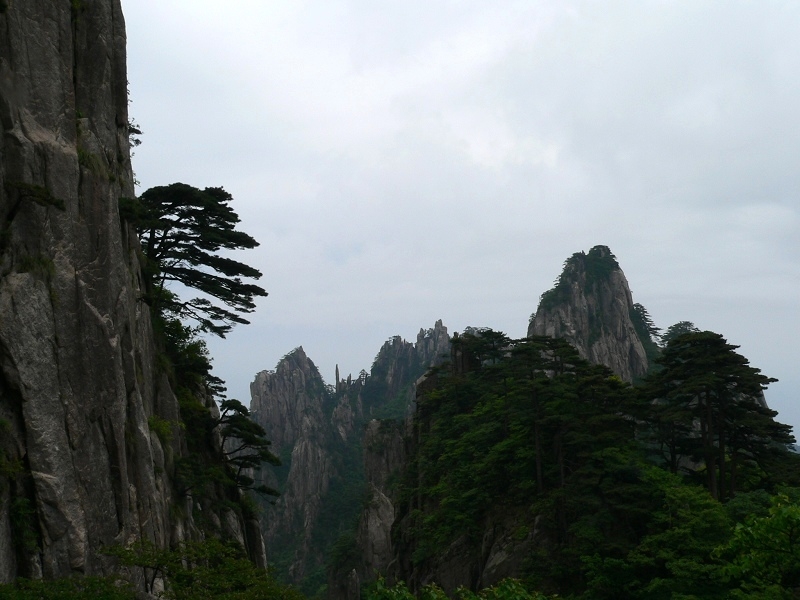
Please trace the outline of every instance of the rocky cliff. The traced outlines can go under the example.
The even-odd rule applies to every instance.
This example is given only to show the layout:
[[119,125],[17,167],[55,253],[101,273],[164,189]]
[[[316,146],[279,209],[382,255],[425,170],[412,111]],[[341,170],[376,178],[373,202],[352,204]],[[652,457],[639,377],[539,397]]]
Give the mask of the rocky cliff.
[[[403,424],[375,421],[368,425],[365,445],[366,477],[370,488],[369,502],[362,511],[357,537],[361,560],[347,576],[339,573],[340,589],[332,597],[346,599],[358,598],[356,583],[372,580],[376,571],[393,580],[405,580],[413,590],[434,581],[451,593],[460,586],[476,589],[496,584],[503,578],[517,576],[533,548],[544,543],[540,529],[530,514],[508,510],[500,497],[481,523],[482,536],[477,540],[459,536],[434,556],[421,560],[415,556],[419,542],[414,538],[413,515],[429,514],[438,509],[423,497],[406,499],[408,506],[400,507],[396,492],[386,483],[388,473],[401,473],[410,464],[432,426],[425,415],[417,411],[413,419]],[[634,304],[627,281],[614,256],[606,246],[597,246],[587,253],[579,252],[568,259],[554,289],[544,293],[528,331],[529,336],[540,335],[565,338],[590,362],[605,364],[628,382],[642,377],[648,370],[648,352],[657,351],[648,327],[653,327],[643,307]],[[449,369],[456,373],[463,373],[481,366],[454,349]],[[421,399],[438,384],[436,376],[417,382],[415,390]],[[481,336],[484,330],[468,329],[466,333]]]
[[[314,536],[322,501],[327,495],[333,478],[338,475],[331,446],[337,436],[347,436],[352,430],[346,425],[351,419],[348,408],[336,406],[332,391],[324,382],[316,366],[299,346],[281,360],[274,371],[261,371],[251,385],[251,418],[265,428],[267,438],[272,441],[274,450],[282,459],[283,467],[265,475],[269,485],[280,490],[281,494],[273,506],[265,505],[264,534],[270,556],[297,583],[316,567]],[[340,418],[333,420],[334,411]]]
[[[375,513],[371,512],[388,475],[389,465],[365,465],[365,448],[375,449],[369,435],[376,425],[366,423],[376,417],[404,418],[411,410],[415,396],[414,381],[449,351],[449,335],[440,320],[432,329],[420,330],[415,344],[396,336],[390,339],[380,349],[369,373],[363,371],[356,377],[337,378],[334,386],[327,386],[311,360],[298,348],[282,359],[274,370],[259,372],[251,386],[251,410],[254,420],[262,426],[284,464],[265,482],[283,492],[274,507],[266,507],[264,533],[273,562],[286,578],[312,593],[326,583],[326,560],[330,558],[348,573],[356,552],[356,527],[383,532],[383,543],[370,533],[358,538],[373,540],[374,555],[387,556],[388,532],[394,517],[392,507],[385,504]],[[345,576],[332,583],[348,584]]]
[[554,288],[543,294],[536,312],[529,325],[528,334],[564,338],[576,347],[582,357],[594,363],[608,366],[624,380],[631,382],[645,375],[648,369],[648,347],[655,345],[639,322],[641,318],[635,307],[627,280],[614,256],[607,246],[595,246],[588,253],[578,252],[567,260]]
[[[77,573],[105,574],[113,567],[100,549],[145,538],[162,546],[198,534],[192,515],[194,502],[174,494],[170,470],[186,447],[179,430],[171,441],[161,441],[148,424],[155,415],[163,422],[178,422],[180,408],[165,376],[158,368],[148,307],[140,301],[142,285],[136,238],[119,221],[117,199],[134,194],[129,151],[124,19],[118,0],[32,0],[0,2],[0,245],[0,558],[0,582],[19,576],[56,577]],[[246,525],[234,515],[219,513],[213,520],[244,541]],[[251,552],[265,561],[258,540],[252,540]]]

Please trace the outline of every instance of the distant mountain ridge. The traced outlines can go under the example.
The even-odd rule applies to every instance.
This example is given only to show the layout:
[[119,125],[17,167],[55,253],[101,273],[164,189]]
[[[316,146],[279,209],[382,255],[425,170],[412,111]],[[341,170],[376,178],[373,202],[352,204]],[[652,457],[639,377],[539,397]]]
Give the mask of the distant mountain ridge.
[[[335,386],[326,385],[312,361],[298,347],[281,360],[274,371],[259,372],[251,386],[253,417],[266,431],[285,463],[267,483],[283,492],[274,507],[268,507],[263,529],[271,561],[283,575],[310,595],[327,585],[327,598],[358,598],[358,589],[378,572],[406,578],[404,551],[397,545],[398,505],[391,483],[392,474],[403,470],[415,446],[410,430],[420,379],[432,365],[448,361],[459,364],[459,356],[450,357],[451,338],[440,320],[432,329],[420,330],[415,344],[394,336],[380,348],[369,373],[340,378],[337,366]],[[567,259],[554,288],[542,294],[537,311],[529,324],[528,335],[565,338],[587,361],[609,367],[622,379],[631,382],[643,377],[649,369],[648,353],[658,350],[648,330],[644,308],[634,304],[627,279],[608,246],[596,246],[587,252],[577,252]],[[414,576],[422,581],[430,577],[455,587],[476,580],[489,584],[504,574],[513,574],[519,563],[507,552],[520,545],[513,539],[514,517],[498,513],[492,519],[492,531],[486,533],[485,561],[463,568],[465,547],[437,564],[432,574],[415,568]],[[465,334],[482,336],[483,329],[468,328]]]
[[[266,484],[281,490],[281,496],[273,506],[267,504],[262,526],[271,562],[287,580],[301,585],[308,595],[326,583],[326,560],[340,536],[353,533],[362,510],[366,484],[364,464],[364,433],[371,418],[403,419],[414,405],[416,380],[449,353],[450,337],[440,319],[433,328],[420,330],[414,344],[395,335],[382,345],[369,372],[363,371],[356,377],[338,378],[334,385],[326,385],[313,362],[300,347],[287,354],[273,370],[259,372],[251,384],[251,411],[253,419],[264,428],[274,450],[282,458],[283,466],[264,475]],[[385,529],[390,528],[393,515],[384,513]]]

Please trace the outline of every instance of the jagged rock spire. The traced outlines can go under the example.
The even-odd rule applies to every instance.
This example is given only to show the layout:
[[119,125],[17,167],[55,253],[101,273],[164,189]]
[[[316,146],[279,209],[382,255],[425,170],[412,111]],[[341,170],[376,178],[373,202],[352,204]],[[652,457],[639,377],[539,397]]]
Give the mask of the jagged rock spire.
[[608,366],[623,379],[630,382],[645,375],[648,369],[648,360],[643,341],[637,332],[633,320],[633,300],[627,280],[614,255],[607,246],[600,245],[592,248],[588,253],[578,252],[567,260],[554,288],[542,294],[535,316],[529,326],[528,335],[541,335],[564,338],[574,345],[582,357],[594,363]]

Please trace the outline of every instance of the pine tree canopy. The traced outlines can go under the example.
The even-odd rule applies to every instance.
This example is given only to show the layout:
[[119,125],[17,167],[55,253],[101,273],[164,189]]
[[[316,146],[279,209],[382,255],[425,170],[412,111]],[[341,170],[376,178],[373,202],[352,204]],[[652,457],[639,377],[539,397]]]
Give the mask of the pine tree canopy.
[[[219,254],[225,251],[256,248],[259,244],[249,234],[234,229],[241,219],[229,204],[234,198],[221,187],[199,189],[183,183],[150,188],[137,199],[121,199],[120,215],[135,226],[143,247],[148,277],[147,300],[155,310],[198,321],[200,329],[223,337],[235,323],[249,323],[242,315],[254,311],[256,297],[268,295],[264,289],[243,279],[259,279],[262,273],[251,266]],[[203,296],[184,301],[165,287],[170,281],[201,292]]]

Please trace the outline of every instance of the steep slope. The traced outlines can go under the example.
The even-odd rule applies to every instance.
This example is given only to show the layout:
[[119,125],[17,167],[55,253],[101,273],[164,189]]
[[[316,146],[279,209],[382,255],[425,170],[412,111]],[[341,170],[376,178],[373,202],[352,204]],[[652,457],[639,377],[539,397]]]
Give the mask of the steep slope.
[[[529,554],[535,535],[519,533],[529,526],[526,515],[510,510],[499,497],[484,516],[476,538],[469,540],[457,536],[432,556],[421,561],[413,515],[436,511],[423,496],[407,507],[398,491],[386,483],[391,474],[401,477],[426,443],[431,424],[417,408],[412,423],[372,422],[367,428],[365,442],[366,475],[370,493],[361,514],[356,540],[358,559],[349,561],[350,570],[339,569],[329,583],[330,598],[350,598],[362,583],[373,580],[376,572],[406,580],[413,588],[434,580],[451,591],[460,585],[480,587],[494,584],[504,577],[518,574],[524,557]],[[598,245],[587,253],[577,253],[568,260],[554,289],[542,295],[540,306],[530,324],[528,335],[564,338],[574,346],[584,359],[611,367],[623,380],[632,381],[643,376],[648,368],[648,352],[655,349],[648,327],[646,311],[633,303],[628,284],[616,260],[607,247]],[[480,367],[483,362],[468,355],[453,338],[454,350],[447,376],[463,376]],[[417,383],[418,403],[424,401],[425,395],[439,385],[439,375]],[[464,335],[474,340],[485,338],[486,331],[468,328]]]
[[[281,360],[274,371],[261,371],[251,385],[251,418],[265,428],[267,438],[272,441],[274,450],[282,459],[283,466],[273,474],[265,473],[267,484],[282,491],[274,506],[265,505],[264,534],[270,556],[282,568],[288,571],[293,581],[301,581],[315,565],[307,557],[314,552],[314,528],[320,514],[322,500],[328,493],[332,478],[338,475],[329,446],[339,434],[339,424],[343,427],[342,434],[347,435],[351,431],[344,425],[350,418],[332,420],[333,392],[325,385],[317,368],[301,347],[294,350]],[[350,412],[344,407],[339,409],[338,414]]]
[[[367,495],[364,464],[364,431],[367,421],[376,416],[402,418],[410,412],[415,396],[414,382],[449,349],[449,335],[440,320],[432,329],[420,330],[415,345],[397,336],[390,339],[380,349],[369,374],[363,370],[356,379],[349,376],[327,387],[316,367],[300,347],[281,359],[275,370],[259,372],[251,386],[251,410],[253,419],[263,427],[284,464],[264,481],[282,492],[274,507],[267,506],[264,531],[270,555],[277,569],[291,582],[302,584],[307,593],[314,593],[326,584],[325,565],[329,557],[345,562],[353,556],[356,526]],[[389,528],[394,515],[389,511],[387,523],[378,527]]]
[[591,362],[608,366],[624,380],[631,382],[645,375],[649,367],[647,346],[654,346],[649,336],[641,327],[627,280],[614,256],[607,246],[595,246],[588,253],[578,252],[567,260],[554,288],[543,294],[534,317],[529,324],[528,334],[564,338],[576,347],[582,357]]
[[[137,240],[119,222],[117,199],[134,194],[129,152],[124,20],[118,0],[3,2],[0,8],[0,215],[0,525],[0,582],[19,576],[56,577],[75,573],[102,574],[113,568],[101,548],[145,538],[163,546],[196,533],[191,499],[174,495],[171,474],[186,445],[177,427],[172,441],[161,441],[147,422],[156,415],[161,422],[177,423],[180,419],[178,403],[157,363],[149,311],[140,300],[142,283]],[[234,514],[211,515],[231,535],[245,540],[245,524]],[[250,550],[264,561],[257,539]]]

